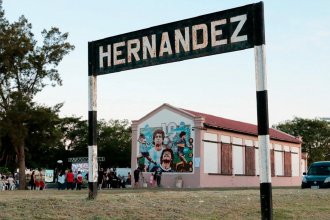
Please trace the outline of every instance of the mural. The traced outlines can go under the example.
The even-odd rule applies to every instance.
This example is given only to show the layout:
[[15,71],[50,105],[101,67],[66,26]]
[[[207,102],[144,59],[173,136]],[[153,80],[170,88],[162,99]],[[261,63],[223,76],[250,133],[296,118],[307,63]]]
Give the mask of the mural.
[[154,172],[159,166],[163,172],[193,172],[193,149],[194,141],[193,136],[191,133],[191,126],[182,122],[179,123],[171,122],[167,124],[163,123],[158,127],[150,127],[147,123],[142,129],[141,127],[138,139],[139,153],[137,160],[140,167],[143,167],[145,172]]
[[75,176],[78,174],[78,171],[82,171],[81,172],[83,176],[84,177],[88,172],[89,166],[88,168],[88,163],[72,163],[71,169]]

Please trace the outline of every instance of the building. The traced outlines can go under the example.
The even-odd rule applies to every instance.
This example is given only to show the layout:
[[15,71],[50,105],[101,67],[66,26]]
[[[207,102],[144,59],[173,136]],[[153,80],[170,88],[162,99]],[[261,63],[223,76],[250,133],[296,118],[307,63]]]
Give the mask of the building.
[[[168,104],[163,104],[139,120],[132,121],[132,152],[131,163],[133,171],[140,164],[144,169],[143,176],[148,180],[153,170],[159,167],[172,172],[163,172],[161,186],[170,188],[178,186],[178,180],[183,180],[183,187],[188,188],[213,187],[256,187],[260,185],[259,172],[259,156],[257,126],[252,124],[227,119],[207,114],[174,107]],[[272,186],[297,186],[301,184],[302,172],[306,170],[307,163],[305,154],[301,152],[301,140],[278,130],[270,129],[270,146]],[[163,147],[158,147],[155,132],[163,131]],[[170,160],[166,157],[163,149],[170,149],[168,155]],[[170,168],[164,168],[170,161]],[[185,142],[179,139],[184,135]],[[163,150],[157,151],[157,147]],[[155,161],[157,165],[151,163]]]

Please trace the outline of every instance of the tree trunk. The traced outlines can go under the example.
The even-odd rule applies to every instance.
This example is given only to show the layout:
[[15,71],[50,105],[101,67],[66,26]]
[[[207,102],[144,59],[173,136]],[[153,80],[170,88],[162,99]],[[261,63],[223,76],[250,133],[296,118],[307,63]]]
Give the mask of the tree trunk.
[[22,141],[22,142],[18,147],[18,156],[19,174],[19,188],[20,190],[24,190],[26,189],[26,185],[25,168],[25,150],[24,141]]

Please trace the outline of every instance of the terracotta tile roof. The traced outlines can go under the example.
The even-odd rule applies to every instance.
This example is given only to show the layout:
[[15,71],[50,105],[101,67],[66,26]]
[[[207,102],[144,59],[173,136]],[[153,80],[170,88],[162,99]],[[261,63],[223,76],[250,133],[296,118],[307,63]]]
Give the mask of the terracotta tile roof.
[[[198,117],[199,116],[203,117],[205,119],[204,126],[207,127],[222,130],[235,132],[239,133],[252,135],[257,136],[258,136],[258,130],[256,125],[238,121],[228,119],[207,114],[193,111],[185,109],[180,109],[187,112],[193,115]],[[269,132],[270,136],[270,139],[290,142],[293,143],[302,143],[299,139],[295,137],[280,131],[270,128]]]

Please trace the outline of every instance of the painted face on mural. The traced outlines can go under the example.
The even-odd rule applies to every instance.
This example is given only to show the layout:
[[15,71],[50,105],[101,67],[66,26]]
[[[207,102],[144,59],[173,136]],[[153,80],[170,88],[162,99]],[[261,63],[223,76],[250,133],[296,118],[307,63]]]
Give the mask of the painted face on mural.
[[159,134],[156,134],[154,139],[155,147],[157,148],[161,148],[163,140],[163,138],[162,134],[158,133]]
[[164,162],[170,163],[172,160],[172,156],[170,152],[168,151],[166,151],[163,153],[162,160]]

